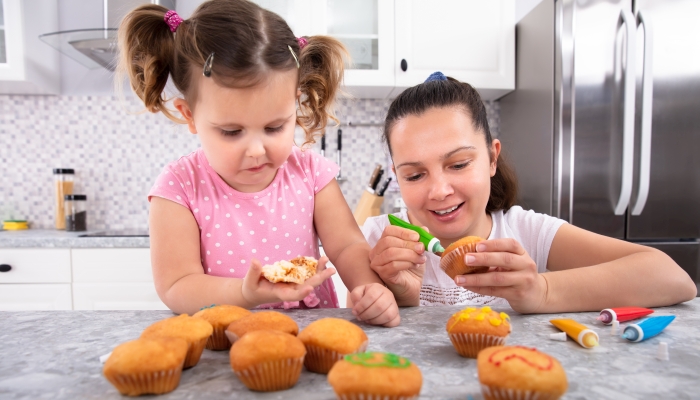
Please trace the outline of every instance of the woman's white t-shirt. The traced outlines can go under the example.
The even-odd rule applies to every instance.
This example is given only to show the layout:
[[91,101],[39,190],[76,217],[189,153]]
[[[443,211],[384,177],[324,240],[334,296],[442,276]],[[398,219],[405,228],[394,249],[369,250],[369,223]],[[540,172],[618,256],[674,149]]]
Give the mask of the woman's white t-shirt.
[[[566,221],[544,214],[536,213],[532,210],[526,211],[519,206],[513,206],[507,212],[501,211],[491,213],[493,223],[491,233],[487,239],[512,238],[518,241],[529,255],[536,263],[539,273],[545,272],[551,244],[558,229]],[[424,306],[447,305],[503,305],[508,306],[508,302],[502,298],[478,294],[457,286],[454,282],[440,267],[440,257],[432,253],[426,252],[427,259],[420,296],[420,305]],[[375,247],[389,221],[386,215],[381,216],[368,218],[362,227],[362,231],[370,246]],[[408,222],[407,212],[401,212],[394,215]]]

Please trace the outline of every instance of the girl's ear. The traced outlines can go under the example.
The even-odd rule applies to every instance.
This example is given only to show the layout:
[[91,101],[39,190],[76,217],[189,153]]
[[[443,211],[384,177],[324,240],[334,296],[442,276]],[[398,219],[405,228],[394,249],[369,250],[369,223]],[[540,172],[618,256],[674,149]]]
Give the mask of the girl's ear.
[[501,150],[501,142],[497,139],[493,139],[491,147],[490,162],[490,176],[492,177],[496,174],[498,157],[499,157]]
[[196,127],[194,123],[192,112],[188,104],[184,99],[180,98],[176,98],[173,100],[173,104],[177,110],[181,113],[182,117],[184,118],[188,126],[189,130],[192,134],[197,134]]

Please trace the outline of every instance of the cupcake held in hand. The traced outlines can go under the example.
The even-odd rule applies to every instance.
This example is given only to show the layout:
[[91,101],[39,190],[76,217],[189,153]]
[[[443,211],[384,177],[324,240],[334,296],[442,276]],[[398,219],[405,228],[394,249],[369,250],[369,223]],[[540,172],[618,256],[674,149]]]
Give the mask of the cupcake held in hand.
[[328,375],[328,381],[339,399],[354,400],[365,399],[400,400],[418,399],[422,385],[422,375],[418,367],[407,359],[391,353],[370,352],[347,355],[333,366]]
[[534,348],[518,346],[495,346],[483,350],[478,354],[477,365],[478,374],[484,400],[520,399],[557,400],[567,391],[568,384],[565,372],[560,363],[554,358]]
[[440,268],[449,276],[454,280],[456,276],[474,273],[480,273],[487,272],[489,268],[484,266],[472,267],[468,266],[465,261],[465,256],[469,253],[476,253],[476,244],[484,240],[476,236],[467,236],[456,241],[449,245],[441,255]]
[[500,313],[493,311],[490,307],[486,306],[480,309],[470,307],[465,309],[452,315],[445,326],[450,339],[454,347],[461,356],[471,358],[476,358],[480,351],[487,347],[505,344],[506,339],[511,331],[511,326],[509,322],[510,317],[501,311]]
[[244,385],[254,391],[272,391],[283,390],[293,387],[297,382],[302,370],[306,350],[301,340],[290,334],[274,330],[257,330],[246,334],[233,344],[230,351],[230,363],[234,372]]
[[360,327],[346,320],[335,318],[322,318],[311,323],[299,333],[298,337],[304,344],[307,350],[304,364],[309,371],[323,374],[327,374],[335,363],[340,360],[346,355],[365,351],[368,343],[368,337]]
[[188,344],[184,339],[167,337],[159,337],[148,339],[138,339],[121,344],[115,348],[105,363],[103,369],[103,375],[122,395],[135,396],[146,394],[161,394],[171,392],[178,386],[183,366],[188,349]]

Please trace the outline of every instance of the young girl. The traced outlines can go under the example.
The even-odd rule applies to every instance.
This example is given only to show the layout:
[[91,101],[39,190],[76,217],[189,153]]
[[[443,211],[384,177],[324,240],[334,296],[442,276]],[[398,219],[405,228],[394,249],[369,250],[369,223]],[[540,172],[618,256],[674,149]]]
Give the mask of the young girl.
[[149,193],[152,265],[156,289],[162,301],[177,313],[192,313],[209,304],[231,304],[247,307],[339,307],[330,276],[336,271],[324,268],[328,258],[319,259],[318,274],[301,284],[271,283],[261,277],[261,262],[268,264],[301,256],[319,257],[318,238],[322,241],[326,254],[337,268],[354,301],[354,314],[368,323],[390,326],[400,323],[396,299],[369,267],[369,248],[353,218],[334,177],[339,167],[310,151],[303,151],[294,146],[294,128],[298,123],[306,132],[306,143],[311,143],[333,115],[331,106],[343,74],[344,48],[337,40],[327,37],[296,38],[284,20],[275,14],[244,0],[214,0],[203,3],[187,21],[159,5],[144,5],[127,14],[119,29],[120,71],[128,76],[131,86],[150,112],[161,112],[174,121],[181,121],[166,106],[164,89],[169,77],[182,96],[172,102],[191,132],[199,136],[202,148],[167,165]]
[[373,248],[370,253],[371,265],[393,291],[400,305],[478,304],[509,305],[517,312],[538,313],[597,310],[618,306],[665,306],[689,300],[696,296],[696,286],[686,272],[665,254],[655,249],[599,235],[570,225],[559,219],[515,206],[516,190],[514,175],[499,158],[501,143],[490,135],[485,108],[477,92],[469,85],[435,73],[424,83],[404,91],[392,102],[385,121],[384,138],[391,154],[401,193],[409,212],[397,215],[416,225],[427,227],[445,247],[463,236],[479,236],[488,240],[477,245],[476,252],[465,256],[467,265],[492,267],[487,273],[458,276],[453,282],[439,267],[439,256],[425,251],[415,232],[389,225],[386,215],[369,219],[363,225],[363,232]]

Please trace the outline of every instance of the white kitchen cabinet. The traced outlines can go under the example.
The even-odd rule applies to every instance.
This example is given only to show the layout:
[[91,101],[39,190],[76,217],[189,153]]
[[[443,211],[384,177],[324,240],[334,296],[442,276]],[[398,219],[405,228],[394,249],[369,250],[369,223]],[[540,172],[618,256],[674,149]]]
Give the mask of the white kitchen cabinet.
[[[396,42],[395,84],[398,91],[423,82],[431,73],[438,71],[474,86],[485,100],[497,99],[515,88],[515,0],[396,0],[395,17]],[[402,59],[405,63],[402,69]]]
[[168,310],[159,298],[156,292],[151,271],[150,248],[120,248],[110,249],[100,248],[98,249],[72,249],[73,295],[73,304],[75,310]]
[[71,285],[67,284],[0,284],[0,311],[70,310],[72,309]]
[[39,39],[39,35],[49,32],[54,32],[58,30],[58,13],[56,0],[0,0],[2,11],[2,19],[0,23],[0,94],[60,94],[60,55]]

